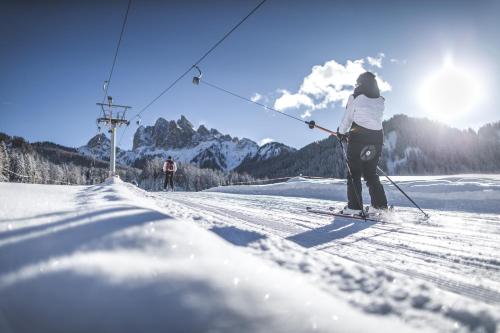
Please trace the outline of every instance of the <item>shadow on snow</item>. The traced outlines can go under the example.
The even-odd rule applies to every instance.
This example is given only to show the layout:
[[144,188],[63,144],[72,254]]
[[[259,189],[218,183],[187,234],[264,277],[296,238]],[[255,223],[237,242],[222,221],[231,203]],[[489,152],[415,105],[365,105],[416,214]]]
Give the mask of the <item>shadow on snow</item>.
[[227,227],[214,227],[210,229],[213,232],[222,238],[231,243],[235,245],[244,247],[253,242],[262,239],[267,236],[252,231],[248,231],[237,228],[233,226]]
[[336,240],[345,238],[370,227],[377,223],[366,221],[355,221],[352,219],[338,217],[333,220],[333,222],[320,228],[309,230],[286,238],[306,248],[310,248]]
[[[165,219],[170,217],[155,211],[140,209],[128,206],[120,206],[120,207],[98,210],[94,212],[63,219],[50,224],[47,228],[64,225],[70,223],[87,222],[77,225],[68,227],[59,231],[44,234],[17,241],[0,246],[0,273],[6,273],[20,268],[26,265],[33,264],[44,261],[57,256],[69,255],[80,249],[85,244],[96,239],[103,238],[108,235],[132,226],[137,226],[146,224],[152,222]],[[130,213],[126,215],[114,216],[106,216],[107,214],[125,212],[135,208],[138,213]],[[43,226],[26,228],[35,231]]]

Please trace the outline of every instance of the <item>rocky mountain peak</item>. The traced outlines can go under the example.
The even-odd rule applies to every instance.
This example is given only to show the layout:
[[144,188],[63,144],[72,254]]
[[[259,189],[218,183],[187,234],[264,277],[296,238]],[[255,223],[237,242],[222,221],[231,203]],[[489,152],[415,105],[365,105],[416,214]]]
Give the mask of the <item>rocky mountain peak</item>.
[[87,146],[90,148],[96,148],[100,147],[104,145],[109,145],[110,143],[110,141],[104,133],[99,133],[93,137],[88,141]]
[[270,142],[260,147],[257,153],[256,158],[259,160],[266,160],[275,157],[280,156],[281,154],[293,152],[297,150],[291,147],[290,147],[278,142]]
[[211,129],[210,130],[210,134],[214,136],[214,137],[218,137],[222,135],[219,131],[213,128]]
[[[111,143],[110,139],[103,133],[99,133],[90,139],[86,145],[78,148],[77,151],[85,155],[90,156],[103,160],[108,160],[110,151]],[[121,151],[117,147],[117,152]]]
[[203,125],[200,125],[198,129],[197,128],[197,133],[203,137],[205,137],[209,135],[210,133],[208,129]]
[[[143,147],[157,148],[166,149],[177,149],[193,147],[197,145],[202,141],[209,139],[209,137],[215,135],[204,126],[200,126],[196,131],[191,122],[183,115],[177,121],[173,120],[169,121],[161,117],[157,119],[157,120],[153,126],[139,127],[134,136],[134,140],[133,151]],[[215,130],[216,135],[220,135],[220,133]]]
[[154,125],[154,127],[163,127],[168,126],[169,121],[168,121],[162,117],[159,117],[156,121]]
[[181,129],[189,131],[194,131],[194,128],[191,122],[183,115],[181,115],[181,117],[177,122],[177,124]]
[[[213,128],[209,130],[206,126],[202,125],[195,129],[190,121],[184,116],[177,120],[169,120],[159,117],[152,126],[139,126],[134,135],[132,151],[120,151],[117,156],[119,163],[131,165],[153,158],[164,158],[170,155],[180,162],[194,163],[201,167],[223,170],[233,170],[245,160],[256,157],[259,147],[254,141],[244,138],[233,137],[228,134],[223,134]],[[110,140],[102,133],[101,136],[91,139],[87,146],[80,147],[80,151],[85,154],[105,157],[109,155]],[[280,149],[273,149],[272,153],[262,154],[259,159],[264,159],[279,155]],[[100,146],[100,149],[92,148]]]

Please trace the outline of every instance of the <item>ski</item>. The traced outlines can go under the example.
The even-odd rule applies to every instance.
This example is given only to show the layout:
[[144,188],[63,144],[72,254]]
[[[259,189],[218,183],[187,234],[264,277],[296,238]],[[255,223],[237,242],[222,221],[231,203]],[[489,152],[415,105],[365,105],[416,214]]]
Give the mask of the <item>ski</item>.
[[[394,207],[395,206],[391,205],[384,211],[379,211],[374,213],[370,213],[370,206],[365,206],[364,209],[365,215],[368,217],[380,216],[384,213],[390,213],[394,212]],[[329,209],[327,210],[332,211],[338,213],[342,213],[335,207],[331,206],[327,208]]]
[[382,220],[378,219],[368,216],[364,217],[360,215],[355,215],[343,214],[340,212],[336,212],[329,209],[327,210],[323,209],[319,209],[310,207],[306,207],[307,211],[312,213],[330,216],[340,217],[354,219],[362,221],[375,222],[385,222]]

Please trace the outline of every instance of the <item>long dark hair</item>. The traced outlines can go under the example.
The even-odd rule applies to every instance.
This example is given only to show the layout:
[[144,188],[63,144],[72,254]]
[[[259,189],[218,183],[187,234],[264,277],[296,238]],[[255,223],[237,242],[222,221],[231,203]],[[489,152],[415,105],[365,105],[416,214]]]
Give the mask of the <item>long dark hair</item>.
[[355,89],[353,94],[354,98],[362,94],[370,98],[376,98],[380,97],[380,91],[374,74],[370,72],[365,72],[360,75],[357,80]]

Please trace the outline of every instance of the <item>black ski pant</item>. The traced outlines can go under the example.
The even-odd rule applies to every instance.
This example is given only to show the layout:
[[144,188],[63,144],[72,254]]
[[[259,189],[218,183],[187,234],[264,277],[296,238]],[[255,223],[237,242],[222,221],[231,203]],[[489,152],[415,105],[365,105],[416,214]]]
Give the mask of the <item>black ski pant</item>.
[[[376,172],[382,149],[382,145],[372,145],[354,142],[348,144],[347,155],[347,161],[351,174],[348,173],[347,184],[348,208],[359,210],[363,209],[361,176],[363,176],[368,188],[371,199],[371,205],[375,208],[383,209],[387,207],[387,201],[384,189]],[[362,160],[361,155],[362,151],[366,146],[371,146],[371,159],[367,160]]]
[[167,189],[170,184],[170,186],[173,191],[174,187],[173,180],[174,172],[168,171],[165,174],[164,189]]

